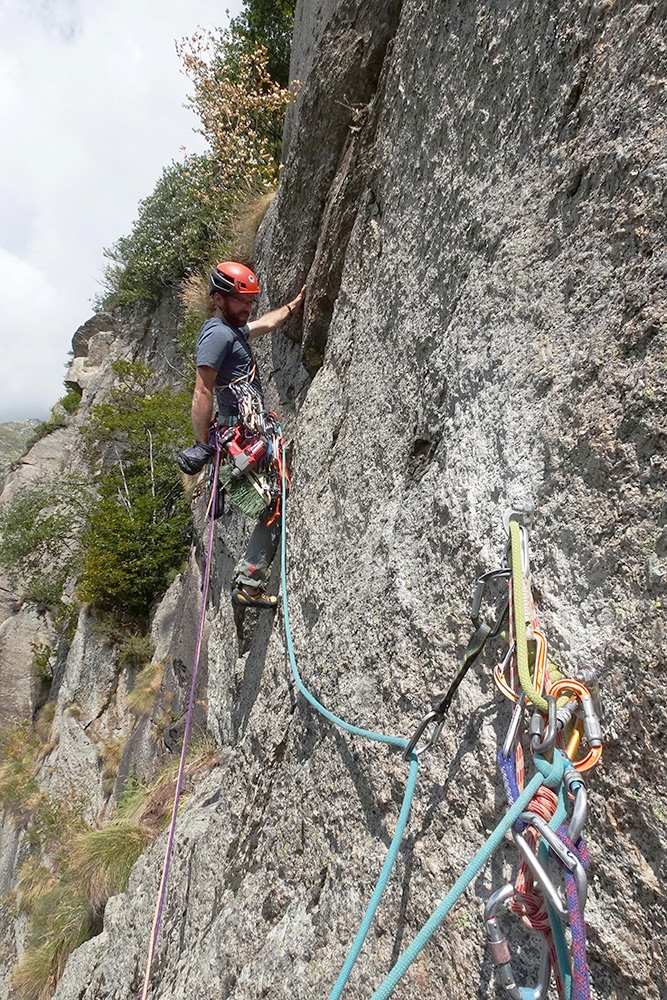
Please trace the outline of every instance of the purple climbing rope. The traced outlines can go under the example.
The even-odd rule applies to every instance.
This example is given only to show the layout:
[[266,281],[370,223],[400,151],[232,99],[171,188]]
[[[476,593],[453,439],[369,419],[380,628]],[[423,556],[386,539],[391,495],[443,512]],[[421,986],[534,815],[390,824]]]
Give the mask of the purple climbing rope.
[[199,620],[199,625],[195,651],[193,670],[184,736],[170,825],[160,885],[153,924],[141,999],[146,1000],[148,993],[154,954],[160,928],[176,826],[177,814],[183,782],[187,749],[194,703],[196,682],[204,631],[206,606],[211,572],[213,539],[215,523],[215,510],[220,460],[220,450],[216,437],[216,451],[212,489],[207,512],[210,521],[209,527]]
[[[572,938],[572,987],[571,1000],[591,1000],[589,972],[586,954],[586,928],[584,918],[579,906],[575,879],[573,873],[564,868],[565,891],[568,905],[569,919]],[[576,855],[586,871],[590,865],[590,854],[584,841],[581,837],[575,845],[569,837],[568,827],[564,825],[558,828],[557,835],[566,847]]]

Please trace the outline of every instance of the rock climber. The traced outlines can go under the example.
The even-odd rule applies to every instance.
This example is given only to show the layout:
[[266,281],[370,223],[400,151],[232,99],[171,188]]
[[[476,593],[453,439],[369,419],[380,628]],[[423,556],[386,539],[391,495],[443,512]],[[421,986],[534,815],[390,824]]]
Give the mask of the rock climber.
[[[216,452],[208,442],[209,427],[216,407],[218,424],[231,425],[238,419],[237,399],[230,387],[231,383],[247,379],[263,400],[261,380],[249,342],[278,328],[302,307],[306,288],[305,284],[293,300],[249,322],[253,308],[260,290],[256,276],[249,268],[238,262],[222,262],[209,273],[209,293],[215,306],[215,314],[203,323],[196,344],[196,378],[191,411],[195,444],[178,455],[178,464],[189,476],[198,473]],[[268,508],[258,521],[250,537],[243,557],[236,568],[231,600],[238,606],[274,609],[277,603],[277,597],[265,594],[263,589],[280,538],[280,522],[276,518],[271,525],[272,508]]]

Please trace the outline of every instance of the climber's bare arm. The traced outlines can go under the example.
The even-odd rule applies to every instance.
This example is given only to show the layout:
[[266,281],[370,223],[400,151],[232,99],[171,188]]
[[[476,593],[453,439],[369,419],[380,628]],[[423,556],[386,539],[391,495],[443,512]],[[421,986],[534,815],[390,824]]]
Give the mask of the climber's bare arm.
[[286,322],[291,316],[302,308],[306,290],[306,285],[304,285],[295,299],[284,305],[265,314],[256,320],[249,323],[249,340],[252,340],[271,332]]
[[217,376],[216,370],[207,366],[198,366],[196,374],[196,379],[192,403],[191,417],[196,442],[208,444],[208,431],[213,409],[213,390]]

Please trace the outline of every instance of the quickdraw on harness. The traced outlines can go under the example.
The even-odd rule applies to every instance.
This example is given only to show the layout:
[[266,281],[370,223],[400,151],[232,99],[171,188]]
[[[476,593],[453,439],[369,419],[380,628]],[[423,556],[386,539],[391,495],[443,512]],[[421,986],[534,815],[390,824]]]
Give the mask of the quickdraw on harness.
[[[524,755],[520,733],[529,706],[533,706],[528,735],[534,760],[562,755],[565,765],[559,790],[542,785],[511,827],[521,860],[515,885],[507,884],[489,896],[485,909],[485,921],[491,956],[498,969],[498,977],[512,1000],[545,1000],[552,970],[560,1000],[586,1000],[590,995],[584,916],[589,856],[581,835],[588,813],[586,789],[580,773],[593,767],[603,752],[595,676],[591,668],[583,668],[575,678],[564,677],[548,659],[547,641],[539,624],[531,590],[527,521],[531,508],[506,512],[504,522],[509,537],[500,568],[479,578],[471,615],[477,627],[455,678],[448,691],[421,722],[407,748],[413,751],[427,730],[432,732],[417,754],[431,746],[439,736],[456,690],[488,638],[499,634],[509,614],[509,649],[502,663],[493,670],[496,687],[514,704],[510,724],[497,760],[510,807],[516,804],[524,790]],[[537,985],[533,988],[517,987],[507,941],[496,920],[498,910],[507,903],[528,929],[544,937]],[[508,581],[508,595],[493,626],[477,623],[488,584],[498,580]],[[554,881],[557,866],[564,872],[566,902],[562,900]],[[563,927],[570,925],[572,945],[569,953]],[[570,798],[574,801],[569,825],[564,823]]]
[[[264,410],[262,398],[254,383],[256,368],[254,362],[250,372],[226,386],[236,397],[238,414],[219,426],[216,422],[210,429],[209,442],[220,449],[222,454],[219,478],[221,489],[226,491],[232,501],[245,513],[251,516],[259,516],[268,508],[274,508],[267,524],[273,524],[280,516],[282,479],[286,476],[289,486],[289,475],[282,456],[280,427],[276,413]],[[216,505],[216,516],[221,513],[221,504]]]

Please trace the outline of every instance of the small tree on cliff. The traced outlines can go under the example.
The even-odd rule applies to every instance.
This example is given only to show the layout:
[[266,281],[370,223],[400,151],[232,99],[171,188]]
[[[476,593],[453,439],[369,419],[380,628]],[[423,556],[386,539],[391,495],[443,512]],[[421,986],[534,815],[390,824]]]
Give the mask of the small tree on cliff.
[[191,535],[191,520],[189,502],[175,473],[175,454],[190,434],[188,393],[170,388],[153,388],[154,374],[144,363],[119,360],[112,367],[122,382],[112,391],[107,402],[94,406],[83,432],[91,459],[102,465],[96,481],[97,495],[90,512],[83,540],[83,563],[78,596],[106,609],[137,618],[145,618],[152,601],[165,590],[171,573],[180,563],[188,549]]

